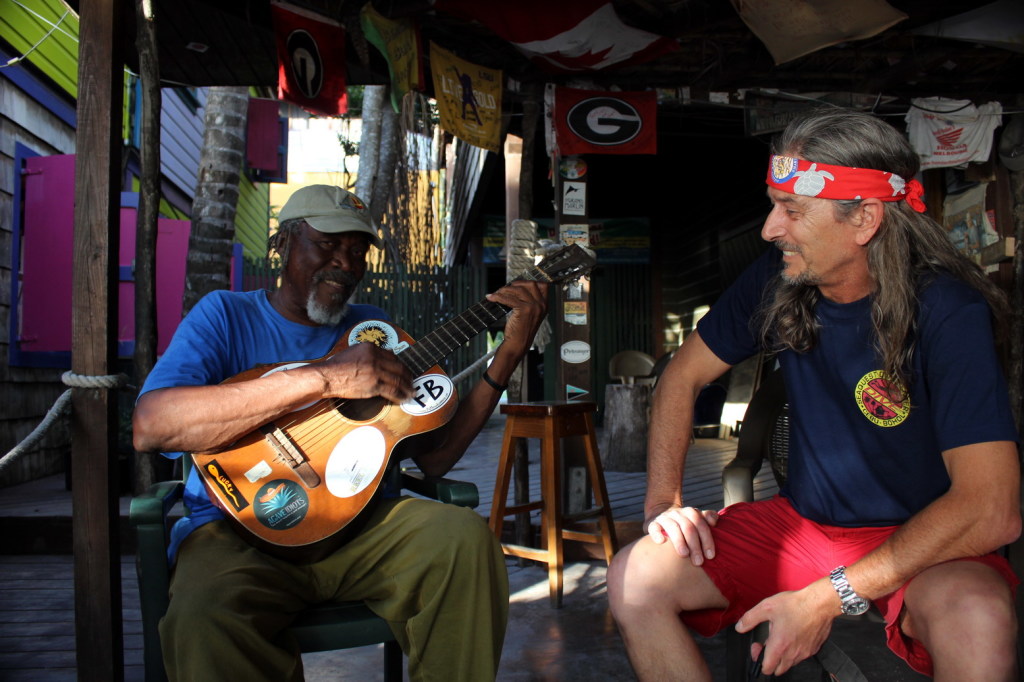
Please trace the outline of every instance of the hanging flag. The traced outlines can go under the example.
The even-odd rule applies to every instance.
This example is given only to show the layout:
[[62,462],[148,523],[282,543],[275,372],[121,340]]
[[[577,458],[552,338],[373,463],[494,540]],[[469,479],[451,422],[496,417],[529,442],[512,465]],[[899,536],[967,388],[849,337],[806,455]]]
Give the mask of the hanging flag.
[[502,72],[473,64],[460,58],[431,42],[430,47],[430,61],[436,99],[439,110],[441,127],[467,143],[496,153],[500,152]]
[[605,69],[609,67],[644,63],[679,47],[675,40],[629,26],[620,19],[610,0],[563,0],[557,3],[546,0],[519,0],[513,3],[484,3],[477,0],[433,0],[435,9],[469,20],[477,21],[514,46],[541,67],[553,72],[569,72]]
[[545,119],[551,122],[553,134],[548,136],[549,155],[566,156],[577,154],[656,154],[656,125],[657,101],[655,91],[621,92],[578,90],[549,85],[545,100],[552,114]]
[[336,116],[347,112],[345,34],[341,25],[295,7],[276,4],[272,6],[279,67],[278,98],[291,102],[315,114]]
[[857,4],[845,0],[730,0],[743,21],[767,48],[776,64],[781,64],[834,44],[871,37],[906,19],[907,15],[893,7],[884,0],[858,0]]
[[370,3],[366,3],[360,13],[361,25],[368,41],[380,51],[388,64],[391,86],[392,104],[396,112],[400,112],[400,103],[405,94],[412,90],[422,90],[424,85],[424,75],[421,54],[420,36],[417,26],[409,20],[391,20],[378,13]]

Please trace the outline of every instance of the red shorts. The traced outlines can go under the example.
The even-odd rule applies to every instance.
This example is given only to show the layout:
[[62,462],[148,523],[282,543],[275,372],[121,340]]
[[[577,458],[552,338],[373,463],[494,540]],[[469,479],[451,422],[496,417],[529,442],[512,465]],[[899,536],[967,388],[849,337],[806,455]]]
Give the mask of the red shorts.
[[[765,598],[783,591],[797,590],[830,573],[836,566],[852,564],[882,544],[899,526],[850,528],[823,525],[804,519],[793,508],[787,499],[777,496],[767,500],[751,503],[737,503],[723,510],[713,532],[716,551],[715,559],[703,563],[703,569],[731,604],[725,610],[712,609],[683,613],[682,618],[685,623],[703,636],[712,636],[725,626],[734,623],[748,610]],[[903,635],[898,624],[906,589],[906,584],[894,593],[872,601],[885,619],[888,647],[914,669],[926,675],[932,675],[931,658],[921,643]],[[994,554],[966,559],[993,566],[1014,589],[1019,582],[1005,558]]]

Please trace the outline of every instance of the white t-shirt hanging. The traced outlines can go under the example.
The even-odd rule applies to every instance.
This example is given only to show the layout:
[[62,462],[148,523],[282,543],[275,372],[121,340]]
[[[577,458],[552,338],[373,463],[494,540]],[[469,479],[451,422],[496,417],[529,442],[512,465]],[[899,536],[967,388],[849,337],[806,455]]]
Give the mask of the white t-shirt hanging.
[[991,102],[977,107],[969,100],[956,100],[936,97],[913,99],[911,108],[905,118],[908,124],[908,137],[912,146],[921,158],[921,170],[942,167],[964,166],[970,162],[984,162],[989,159],[995,128],[1002,124],[1002,108],[1000,102]]

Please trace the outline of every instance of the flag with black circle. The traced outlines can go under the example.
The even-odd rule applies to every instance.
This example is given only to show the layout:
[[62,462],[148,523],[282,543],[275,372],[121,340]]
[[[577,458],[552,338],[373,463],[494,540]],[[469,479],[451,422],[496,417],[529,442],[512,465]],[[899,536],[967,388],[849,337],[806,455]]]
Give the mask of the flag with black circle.
[[559,156],[582,154],[656,154],[657,148],[656,122],[657,104],[655,91],[628,92],[592,91],[550,86],[546,101],[551,111],[546,120],[551,123],[553,135],[549,135],[549,153]]
[[345,40],[345,32],[341,25],[292,6],[274,4],[272,8],[277,47],[279,75],[278,98],[291,102],[315,114],[336,116],[347,112]]

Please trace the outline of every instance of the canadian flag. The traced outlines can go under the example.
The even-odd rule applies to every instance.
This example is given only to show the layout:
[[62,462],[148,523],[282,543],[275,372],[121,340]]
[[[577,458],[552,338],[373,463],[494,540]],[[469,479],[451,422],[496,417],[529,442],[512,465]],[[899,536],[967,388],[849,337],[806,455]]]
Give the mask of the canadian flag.
[[541,66],[555,72],[571,72],[593,70],[646,62],[679,47],[675,40],[632,27],[622,22],[609,0],[565,0],[558,2],[547,0],[519,0],[515,2],[484,3],[477,0],[433,0],[435,9],[469,20],[481,23]]

